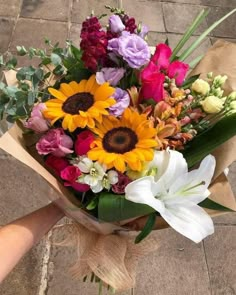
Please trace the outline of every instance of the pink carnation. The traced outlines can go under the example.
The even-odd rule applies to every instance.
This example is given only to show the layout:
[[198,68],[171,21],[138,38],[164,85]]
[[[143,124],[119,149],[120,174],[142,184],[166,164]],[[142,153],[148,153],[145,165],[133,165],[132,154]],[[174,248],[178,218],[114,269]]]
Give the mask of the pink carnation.
[[57,157],[63,157],[67,154],[73,153],[73,150],[70,149],[73,147],[73,142],[71,138],[67,135],[64,132],[62,128],[56,128],[58,129],[53,129],[49,130],[46,134],[42,136],[36,145],[37,150],[40,155],[44,155],[51,154]]

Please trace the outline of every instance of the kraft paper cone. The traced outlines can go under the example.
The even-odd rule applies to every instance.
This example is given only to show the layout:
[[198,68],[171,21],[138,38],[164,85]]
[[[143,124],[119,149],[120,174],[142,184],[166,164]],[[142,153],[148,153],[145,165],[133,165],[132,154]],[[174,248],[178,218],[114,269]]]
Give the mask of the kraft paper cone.
[[[222,75],[227,75],[228,79],[224,85],[225,96],[229,94],[233,91],[236,91],[236,43],[232,43],[222,40],[217,40],[214,44],[207,52],[203,58],[200,62],[194,69],[189,76],[200,74],[200,78],[206,79],[209,72],[213,72],[213,76]],[[236,161],[236,136],[217,148],[213,154],[217,158],[217,163],[214,178],[218,177],[233,161]]]

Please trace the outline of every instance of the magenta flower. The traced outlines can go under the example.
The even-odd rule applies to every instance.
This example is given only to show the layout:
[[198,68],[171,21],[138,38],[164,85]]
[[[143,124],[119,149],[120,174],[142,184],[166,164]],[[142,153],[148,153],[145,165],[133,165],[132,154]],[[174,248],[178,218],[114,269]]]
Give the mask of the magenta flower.
[[77,140],[75,142],[75,151],[78,156],[86,155],[90,148],[91,143],[95,140],[94,134],[90,131],[88,130],[84,130],[86,131],[82,131],[78,136],[77,134]]
[[90,189],[89,185],[85,184],[80,184],[82,183],[77,182],[78,179],[81,174],[81,172],[78,167],[74,166],[68,166],[63,170],[61,171],[60,175],[62,179],[63,179],[67,181],[63,184],[66,186],[70,186],[76,190],[77,191],[81,192],[85,192],[89,190]]
[[156,50],[151,60],[156,64],[158,65],[160,70],[165,70],[169,67],[170,61],[170,59],[172,52],[171,48],[165,44],[161,43],[156,46]]
[[119,83],[119,81],[123,78],[125,73],[125,69],[123,68],[102,68],[101,71],[96,73],[96,79],[97,83],[101,85],[102,84],[106,82],[109,82],[110,85],[115,86]]
[[46,134],[42,136],[36,145],[37,150],[40,155],[44,155],[51,154],[57,157],[63,157],[67,154],[73,153],[73,150],[70,149],[73,147],[73,142],[71,138],[67,135],[64,132],[62,128],[56,128],[58,129],[53,129],[49,130]]
[[189,65],[186,64],[182,62],[178,61],[174,61],[169,65],[168,72],[168,77],[172,79],[174,78],[176,82],[176,85],[179,86],[183,83],[187,73],[189,69]]
[[112,33],[121,33],[125,28],[125,27],[122,21],[121,22],[121,18],[117,15],[113,15],[109,18],[109,22],[110,30]]
[[164,95],[164,86],[165,76],[164,74],[160,72],[159,67],[156,65],[151,61],[148,65],[141,73],[141,77],[142,85],[140,94],[140,98],[143,99],[153,99],[157,102],[161,101],[163,99]]
[[31,113],[31,116],[24,124],[25,127],[34,131],[37,133],[42,133],[46,132],[49,128],[48,122],[43,118],[43,116],[42,111],[46,109],[46,107],[44,103],[39,103],[33,107],[33,109]]
[[164,87],[165,75],[171,79],[175,79],[176,85],[180,87],[184,80],[186,75],[189,68],[189,65],[179,61],[170,62],[170,59],[172,52],[171,48],[165,44],[160,44],[156,46],[156,50],[147,67],[143,69],[141,73],[141,77],[142,85],[140,95],[140,103],[144,99],[149,99],[151,98],[158,102],[163,100],[165,91],[164,92]]

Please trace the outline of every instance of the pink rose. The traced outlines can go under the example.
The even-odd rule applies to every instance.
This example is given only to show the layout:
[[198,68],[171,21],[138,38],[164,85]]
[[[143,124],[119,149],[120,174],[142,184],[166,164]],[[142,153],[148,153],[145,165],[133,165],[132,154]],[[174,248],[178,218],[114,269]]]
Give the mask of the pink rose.
[[189,69],[189,65],[179,61],[174,61],[169,65],[168,72],[168,77],[172,79],[175,78],[176,84],[177,86],[181,86],[181,85],[184,81],[186,75]]
[[90,146],[92,142],[93,142],[95,138],[93,133],[91,131],[87,130],[83,131],[77,136],[77,139],[75,143],[75,150],[76,154],[80,156],[85,155],[86,155],[89,150],[90,150]]
[[81,172],[78,167],[74,166],[68,166],[63,170],[61,171],[60,175],[62,179],[66,180],[67,181],[63,184],[66,186],[70,186],[76,190],[77,191],[81,192],[85,192],[89,190],[90,189],[89,185],[80,183],[77,182],[78,177],[81,175]]
[[142,85],[140,95],[140,102],[144,99],[153,99],[157,102],[161,101],[163,99],[164,95],[164,84],[165,76],[164,74],[160,72],[159,67],[156,65],[151,61],[148,65],[141,73],[141,79]]
[[153,62],[158,65],[160,70],[164,70],[167,69],[170,63],[170,59],[172,52],[171,48],[167,45],[163,43],[156,45],[156,50],[151,60]]
[[35,105],[31,113],[31,116],[24,124],[26,128],[31,129],[36,132],[38,133],[42,133],[47,131],[49,128],[48,122],[43,118],[42,111],[46,109],[46,107],[44,103],[40,103],[36,105]]
[[45,164],[52,169],[56,174],[60,176],[61,171],[66,168],[66,167],[70,165],[68,160],[64,158],[54,157],[56,156],[50,155],[46,158]]
[[46,134],[42,136],[36,145],[37,150],[40,155],[44,155],[51,154],[57,157],[63,157],[67,154],[73,153],[73,150],[70,149],[73,147],[73,142],[71,138],[67,135],[64,132],[62,128],[56,128],[58,129],[53,129],[49,130]]

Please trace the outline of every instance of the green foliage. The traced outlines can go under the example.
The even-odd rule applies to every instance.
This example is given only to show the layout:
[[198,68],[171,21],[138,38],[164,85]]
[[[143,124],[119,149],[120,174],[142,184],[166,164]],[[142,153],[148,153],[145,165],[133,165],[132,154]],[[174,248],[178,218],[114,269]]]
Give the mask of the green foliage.
[[187,162],[189,167],[193,166],[203,159],[206,156],[215,150],[217,147],[225,142],[235,135],[236,135],[236,113],[225,117],[215,124],[212,128],[208,129],[204,132],[195,137],[192,141],[190,141],[183,152],[183,154]]
[[45,102],[49,99],[48,86],[59,88],[59,84],[57,81],[54,85],[50,84],[52,80],[55,81],[55,79],[51,79],[52,75],[57,80],[68,82],[74,80],[79,82],[90,77],[91,72],[84,68],[82,60],[81,61],[82,54],[81,50],[76,47],[69,42],[67,42],[65,48],[59,47],[59,43],[53,45],[49,39],[45,39],[45,44],[50,48],[44,49],[40,49],[31,47],[27,49],[23,46],[17,46],[17,56],[26,56],[30,59],[38,59],[39,61],[37,67],[31,66],[29,61],[29,66],[26,66],[19,69],[17,68],[17,59],[15,56],[11,56],[4,58],[0,55],[0,66],[5,70],[15,70],[18,84],[17,86],[8,86],[2,82],[0,84],[0,119],[3,118],[5,112],[8,122],[13,122],[18,119],[23,119],[28,117],[33,106],[37,102]]
[[153,213],[155,210],[147,205],[131,202],[125,199],[124,195],[116,195],[112,193],[107,192],[103,192],[99,194],[98,215],[99,220],[105,221],[108,222],[115,222],[125,220],[136,217],[147,215]]
[[138,236],[136,237],[135,242],[137,244],[139,243],[150,234],[154,227],[156,219],[156,213],[153,213],[149,215],[146,223],[144,227]]

